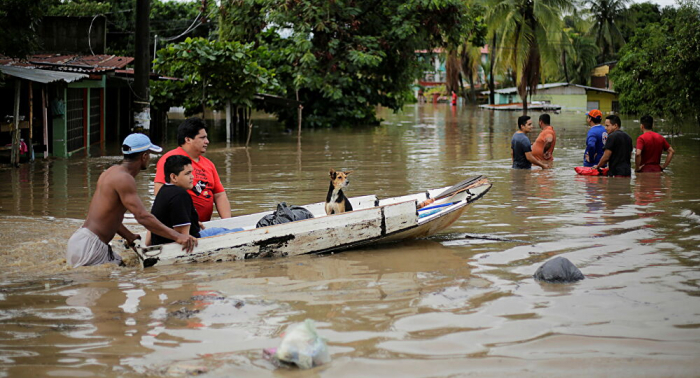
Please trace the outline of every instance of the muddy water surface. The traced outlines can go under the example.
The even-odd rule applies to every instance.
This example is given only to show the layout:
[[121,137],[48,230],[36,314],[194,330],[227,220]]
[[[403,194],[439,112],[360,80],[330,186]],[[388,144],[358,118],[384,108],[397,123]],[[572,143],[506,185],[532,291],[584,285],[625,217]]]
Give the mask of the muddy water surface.
[[[490,193],[460,218],[448,231],[430,238],[321,256],[141,269],[106,266],[72,269],[65,267],[64,250],[68,237],[82,222],[98,176],[105,167],[118,159],[116,144],[65,160],[39,161],[14,169],[0,169],[0,376],[24,377],[161,376],[325,376],[329,377],[420,376],[696,376],[700,370],[700,179],[700,138],[697,127],[686,127],[681,135],[669,140],[678,153],[667,173],[613,179],[576,176],[573,167],[581,164],[585,115],[571,113],[552,116],[558,139],[554,170],[525,172],[510,170],[510,142],[517,114],[428,105],[411,107],[397,115],[382,111],[385,121],[381,127],[356,130],[305,130],[300,146],[294,133],[286,133],[259,119],[250,150],[224,143],[222,129],[209,130],[213,141],[206,156],[216,163],[236,215],[272,209],[280,201],[298,205],[324,200],[329,168],[354,169],[348,194],[389,197],[452,184],[469,175],[484,174],[495,183]],[[332,363],[310,371],[278,370],[262,358],[262,349],[277,346],[287,325],[312,318],[330,345]],[[564,256],[577,265],[588,278],[571,285],[540,284],[531,278],[538,265],[555,256]],[[150,208],[154,167],[137,177],[140,194]],[[639,125],[625,118],[622,127],[636,139]],[[173,137],[163,147],[173,148]]]

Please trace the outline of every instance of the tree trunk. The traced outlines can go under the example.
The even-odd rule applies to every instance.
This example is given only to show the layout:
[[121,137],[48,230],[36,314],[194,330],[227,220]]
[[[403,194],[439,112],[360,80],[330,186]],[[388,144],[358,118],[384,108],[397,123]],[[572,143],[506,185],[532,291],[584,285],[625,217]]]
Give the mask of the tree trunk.
[[495,96],[494,63],[495,59],[494,55],[496,48],[496,34],[495,31],[492,40],[492,46],[490,46],[490,50],[489,54],[490,61],[489,90],[489,103],[493,105],[495,102]]
[[461,65],[460,60],[455,50],[448,50],[446,60],[446,90],[449,95],[452,91],[459,92],[459,73]]
[[476,95],[476,91],[474,87],[474,83],[473,76],[470,75],[469,77],[470,91],[471,102],[475,104],[477,103]]

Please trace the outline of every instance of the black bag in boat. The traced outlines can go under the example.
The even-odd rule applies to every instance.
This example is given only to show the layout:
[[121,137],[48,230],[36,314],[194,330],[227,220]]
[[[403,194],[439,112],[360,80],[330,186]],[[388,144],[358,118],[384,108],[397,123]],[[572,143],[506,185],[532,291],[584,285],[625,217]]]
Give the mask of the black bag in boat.
[[314,218],[313,214],[305,208],[297,206],[289,206],[284,202],[277,205],[277,209],[271,214],[266,215],[257,222],[256,227],[257,228],[280,224],[306,219]]

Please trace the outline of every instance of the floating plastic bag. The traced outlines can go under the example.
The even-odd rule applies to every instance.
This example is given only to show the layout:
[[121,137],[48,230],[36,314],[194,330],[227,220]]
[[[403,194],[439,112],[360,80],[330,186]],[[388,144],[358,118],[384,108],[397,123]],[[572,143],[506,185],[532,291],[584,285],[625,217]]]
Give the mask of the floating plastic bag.
[[609,169],[610,168],[603,168],[593,169],[592,167],[588,167],[578,166],[579,167],[575,167],[575,171],[580,175],[591,176],[607,176]]
[[313,320],[308,319],[301,323],[290,326],[287,330],[279,347],[275,349],[270,349],[264,350],[264,355],[268,358],[290,364],[294,364],[303,369],[309,369],[330,362],[330,357],[326,341],[317,334]]
[[572,263],[564,257],[559,256],[548,261],[539,267],[534,275],[535,280],[551,283],[569,283],[579,281],[585,278],[581,271]]

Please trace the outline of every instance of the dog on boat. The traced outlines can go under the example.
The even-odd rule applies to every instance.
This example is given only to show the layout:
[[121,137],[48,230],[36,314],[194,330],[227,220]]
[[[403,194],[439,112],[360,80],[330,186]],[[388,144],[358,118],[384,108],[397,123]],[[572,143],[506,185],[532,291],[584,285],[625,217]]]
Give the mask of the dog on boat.
[[330,184],[325,203],[325,210],[327,215],[338,214],[348,211],[352,211],[353,210],[352,206],[346,196],[344,195],[343,190],[349,183],[347,176],[354,171],[336,171],[331,168],[330,171]]

